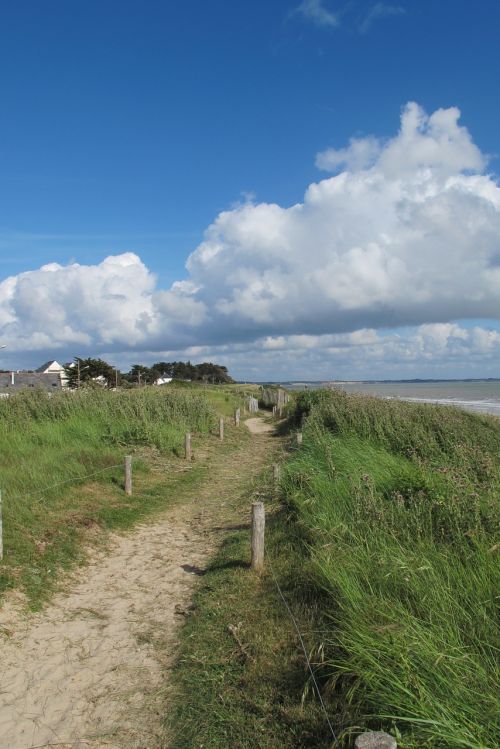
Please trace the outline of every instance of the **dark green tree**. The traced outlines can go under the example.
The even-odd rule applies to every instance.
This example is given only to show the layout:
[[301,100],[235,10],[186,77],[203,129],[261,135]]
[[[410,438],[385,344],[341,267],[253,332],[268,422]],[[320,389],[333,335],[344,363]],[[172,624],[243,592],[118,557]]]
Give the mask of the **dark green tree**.
[[196,365],[189,362],[164,362],[155,362],[150,368],[141,364],[134,364],[129,372],[121,376],[123,380],[131,385],[148,385],[163,377],[168,377],[183,381],[199,381],[216,384],[229,383],[234,382],[225,366],[206,362]]
[[173,378],[181,380],[191,380],[191,381],[196,379],[196,370],[189,360],[188,362],[173,362],[172,364]]
[[233,379],[229,376],[227,368],[222,365],[214,364],[210,362],[204,362],[196,366],[197,375],[196,379],[213,384],[232,383]]
[[173,363],[167,362],[157,362],[152,365],[151,369],[156,373],[156,379],[163,377],[174,377],[173,370]]
[[71,388],[77,388],[90,383],[95,383],[110,387],[115,385],[117,377],[117,370],[105,361],[99,358],[85,358],[75,357],[72,363],[64,367],[68,385]]
[[130,383],[140,385],[138,386],[153,384],[157,377],[156,373],[153,369],[140,364],[134,364],[127,375],[127,378]]

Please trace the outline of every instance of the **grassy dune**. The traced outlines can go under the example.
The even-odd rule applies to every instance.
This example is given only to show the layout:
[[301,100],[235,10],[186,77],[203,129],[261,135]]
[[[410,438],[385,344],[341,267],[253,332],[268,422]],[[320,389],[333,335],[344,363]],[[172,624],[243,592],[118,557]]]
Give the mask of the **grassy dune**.
[[309,414],[304,431],[304,444],[287,465],[282,487],[310,546],[315,583],[327,595],[322,597],[329,623],[318,646],[324,658],[326,688],[332,712],[346,737],[353,727],[385,729],[398,736],[401,748],[492,749],[500,744],[497,693],[498,678],[495,596],[498,592],[498,499],[500,488],[500,421],[443,407],[389,402],[334,391],[300,395],[296,407],[297,424],[303,413]]
[[155,482],[142,480],[144,486],[130,500],[123,492],[123,456],[129,453],[136,454],[135,471],[137,478],[148,472],[145,456],[147,451],[154,456],[172,456],[181,449],[186,430],[205,435],[216,425],[216,412],[208,396],[199,389],[187,390],[177,389],[145,389],[117,392],[94,389],[48,396],[42,392],[22,393],[0,402],[0,487],[3,491],[4,559],[0,566],[0,591],[19,585],[35,603],[45,594],[60,567],[78,558],[80,540],[85,529],[96,524],[110,527],[131,521],[139,512],[141,503],[154,506]]

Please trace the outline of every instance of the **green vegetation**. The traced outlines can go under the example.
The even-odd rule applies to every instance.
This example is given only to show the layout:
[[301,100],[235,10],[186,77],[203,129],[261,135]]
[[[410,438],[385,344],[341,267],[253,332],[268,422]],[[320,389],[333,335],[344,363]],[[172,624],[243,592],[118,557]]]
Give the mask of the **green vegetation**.
[[[132,391],[110,392],[98,387],[47,395],[41,391],[24,392],[0,402],[0,485],[2,489],[4,529],[4,559],[0,566],[0,591],[20,585],[35,606],[50,590],[60,568],[80,558],[80,543],[87,529],[128,525],[143,514],[165,505],[165,478],[176,464],[175,454],[182,450],[184,432],[189,431],[205,436],[216,426],[216,413],[206,394],[198,390],[142,388]],[[132,499],[123,493],[123,456],[134,453],[134,474],[136,490]]]
[[221,385],[178,380],[171,383],[160,388],[163,392],[176,392],[196,394],[206,400],[219,415],[229,418],[234,417],[235,409],[239,407],[243,413],[249,396],[258,397],[260,390],[260,386],[251,384],[245,384],[233,383]]
[[[306,416],[302,448],[294,447],[285,465],[278,502],[266,477],[253,481],[256,463],[269,462],[282,440],[251,444],[247,431],[230,430],[222,446],[215,435],[218,414],[230,415],[256,389],[252,386],[180,383],[173,386],[113,392],[97,387],[49,396],[40,392],[22,393],[0,403],[0,484],[3,490],[5,558],[0,567],[0,590],[19,585],[34,607],[53,589],[58,570],[82,559],[82,543],[93,529],[124,527],[176,500],[186,501],[208,476],[210,451],[237,451],[241,489],[226,495],[224,473],[220,473],[220,523],[226,540],[202,579],[183,633],[168,721],[172,749],[260,746],[264,749],[331,747],[331,737],[311,686],[293,627],[274,586],[269,560],[299,622],[341,745],[350,746],[359,730],[386,730],[397,737],[400,749],[493,749],[499,744],[497,686],[498,681],[495,597],[498,586],[500,460],[500,421],[444,407],[389,402],[332,391],[302,393],[288,407],[292,429]],[[268,567],[261,577],[249,573],[248,506],[255,495],[266,498]],[[134,494],[130,498],[123,493],[123,455],[133,452],[134,457]],[[178,459],[186,430],[196,433],[195,461],[189,466]]]
[[190,362],[157,362],[150,367],[135,363],[127,373],[122,373],[103,359],[75,357],[73,362],[65,366],[65,374],[68,386],[72,388],[77,388],[86,383],[92,382],[97,380],[108,387],[122,386],[137,386],[154,384],[159,378],[172,378],[180,381],[201,382],[215,384],[229,384],[234,383],[225,366],[207,362],[195,365]]
[[105,361],[99,358],[84,358],[76,357],[72,363],[64,367],[67,386],[71,388],[79,388],[86,383],[93,383],[97,382],[106,387],[114,387],[119,384],[121,377],[119,371]]
[[277,502],[273,502],[268,469],[267,474],[245,488],[242,494],[233,498],[233,505],[221,520],[228,528],[223,544],[202,578],[182,634],[180,656],[173,672],[174,694],[168,704],[167,727],[171,749],[190,749],[194,747],[246,749],[253,746],[263,749],[315,749],[329,746],[329,733],[319,706],[312,695],[304,691],[306,676],[303,655],[292,625],[270,575],[257,576],[249,570],[249,534],[248,509],[253,499],[265,496],[267,510],[266,545],[273,562],[274,573],[310,641],[319,616],[317,596],[307,597],[306,591],[297,589],[297,580],[303,578],[306,561],[302,541],[295,536]]
[[152,383],[159,378],[168,377],[178,380],[185,380],[195,382],[202,382],[214,384],[229,384],[233,382],[225,366],[209,362],[205,362],[195,365],[189,362],[158,362],[149,367],[137,364],[133,366],[128,374],[123,376],[131,382],[137,382],[140,373],[142,383]]
[[492,749],[500,744],[498,720],[495,597],[498,590],[498,498],[500,487],[500,421],[443,407],[409,404],[327,391],[299,395],[296,406],[296,424],[307,413],[303,446],[287,464],[281,488],[310,549],[312,572],[309,580],[321,591],[322,609],[329,623],[318,636],[317,646],[325,655],[322,671],[329,706],[346,741],[355,729],[384,729],[396,735],[402,749],[458,749]]

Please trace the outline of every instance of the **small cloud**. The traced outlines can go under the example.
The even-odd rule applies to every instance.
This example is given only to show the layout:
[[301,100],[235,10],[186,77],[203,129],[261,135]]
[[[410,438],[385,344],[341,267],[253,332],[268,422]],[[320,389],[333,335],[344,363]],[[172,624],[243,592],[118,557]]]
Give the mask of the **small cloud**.
[[359,25],[359,29],[360,33],[367,33],[373,24],[375,22],[379,19],[388,16],[404,15],[406,13],[405,9],[399,6],[394,6],[388,5],[382,2],[378,2],[367,13]]
[[359,139],[355,138],[351,138],[348,147],[339,149],[329,148],[324,151],[320,152],[316,155],[316,166],[323,171],[327,171],[334,172],[343,166],[349,171],[357,171],[368,168],[373,165],[380,153],[382,147],[381,141],[373,136]]
[[324,0],[304,0],[295,10],[295,12],[300,14],[313,23],[318,26],[331,28],[339,25],[338,15],[327,9],[324,4]]

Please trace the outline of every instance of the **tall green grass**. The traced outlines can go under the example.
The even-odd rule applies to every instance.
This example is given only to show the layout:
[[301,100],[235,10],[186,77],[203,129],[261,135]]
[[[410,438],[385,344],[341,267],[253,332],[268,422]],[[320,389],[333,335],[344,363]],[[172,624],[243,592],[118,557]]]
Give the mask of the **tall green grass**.
[[498,593],[498,499],[500,488],[500,421],[444,407],[389,402],[337,392],[300,395],[297,403],[296,418],[308,412],[303,447],[290,461],[282,484],[310,545],[316,584],[322,587],[330,625],[322,643],[328,677],[328,693],[348,744],[350,730],[357,727],[389,730],[398,735],[401,748],[492,749],[500,744],[498,717],[498,635],[495,604]]
[[39,596],[48,574],[55,575],[57,566],[77,553],[76,546],[81,527],[91,522],[103,501],[82,491],[75,495],[75,487],[91,480],[120,490],[123,471],[121,465],[125,454],[148,446],[166,454],[181,448],[185,431],[207,433],[215,424],[215,411],[207,398],[201,392],[147,388],[113,392],[94,388],[48,395],[41,391],[23,392],[0,402],[0,487],[2,491],[4,531],[4,561],[0,565],[0,591],[18,584]]

